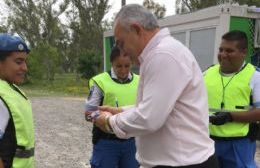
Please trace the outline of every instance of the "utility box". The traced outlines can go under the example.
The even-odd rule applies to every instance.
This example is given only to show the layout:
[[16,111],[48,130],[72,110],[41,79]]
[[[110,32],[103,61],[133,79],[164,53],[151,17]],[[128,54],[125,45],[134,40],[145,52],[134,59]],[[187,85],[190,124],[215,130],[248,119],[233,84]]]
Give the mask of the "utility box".
[[[247,34],[248,40],[248,51],[246,59],[247,62],[251,62],[255,65],[260,66],[260,54],[259,50],[260,46],[260,8],[254,7],[243,6],[226,4],[207,8],[192,13],[177,15],[169,16],[159,20],[159,24],[161,28],[168,27],[170,31],[172,36],[176,39],[180,41],[190,49],[196,58],[203,72],[209,66],[218,62],[217,57],[218,49],[221,42],[221,38],[223,34],[231,30],[239,30],[243,31]],[[114,44],[113,30],[104,32],[104,71],[108,70],[111,66],[109,61],[109,57],[111,49]]]

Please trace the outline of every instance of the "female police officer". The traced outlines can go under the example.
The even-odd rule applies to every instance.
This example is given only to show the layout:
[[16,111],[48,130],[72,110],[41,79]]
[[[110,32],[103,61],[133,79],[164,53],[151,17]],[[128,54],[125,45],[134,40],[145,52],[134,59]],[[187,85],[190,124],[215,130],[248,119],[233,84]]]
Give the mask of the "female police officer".
[[27,70],[26,60],[30,51],[24,41],[20,37],[16,37],[9,34],[4,33],[0,33],[0,166],[4,164],[4,168],[8,168],[12,167],[19,168],[34,168],[34,131],[33,124],[32,111],[30,102],[23,92],[15,85],[24,81]]
[[[102,73],[94,77],[89,81],[90,91],[87,103],[86,104],[86,114],[88,115],[93,109],[93,107],[101,105],[118,106],[132,105],[135,104],[139,76],[134,74],[130,72],[131,66],[131,60],[129,56],[121,54],[119,49],[116,47],[114,47],[110,55],[110,61],[112,65],[111,71]],[[94,126],[93,131],[93,138],[92,140],[94,145],[93,152],[91,160],[91,164],[92,168],[137,168],[138,164],[135,158],[136,151],[134,138],[126,139],[121,139],[117,138],[114,134],[109,134],[102,131],[98,128]]]

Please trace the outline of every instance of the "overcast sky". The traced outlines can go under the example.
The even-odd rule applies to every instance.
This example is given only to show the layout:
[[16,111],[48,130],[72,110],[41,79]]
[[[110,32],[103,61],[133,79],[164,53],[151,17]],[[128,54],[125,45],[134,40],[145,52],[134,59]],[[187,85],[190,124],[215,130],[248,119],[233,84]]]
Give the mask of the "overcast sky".
[[[161,4],[159,5],[164,5],[166,8],[166,16],[172,15],[175,14],[175,0],[152,0],[155,2]],[[109,5],[111,5],[112,6],[108,13],[107,12],[107,16],[106,14],[104,18],[105,19],[111,20],[111,19],[115,13],[116,13],[120,10],[121,6],[121,0],[109,0]],[[137,4],[142,4],[143,2],[143,0],[126,0],[126,4],[136,3]]]
[[[104,20],[106,19],[111,20],[113,18],[114,14],[118,12],[120,10],[121,6],[121,0],[109,0],[109,5],[111,5],[111,8],[107,14],[105,15]],[[164,5],[166,8],[166,16],[172,15],[175,14],[175,0],[152,0],[155,2],[161,4],[159,5]],[[2,0],[0,0],[0,23],[4,21],[5,19],[2,17],[6,17],[8,12],[7,8],[4,5]],[[143,0],[126,0],[126,4],[136,3],[137,4],[141,4],[142,6]],[[66,21],[66,20],[65,16],[62,16],[61,18],[65,23]]]

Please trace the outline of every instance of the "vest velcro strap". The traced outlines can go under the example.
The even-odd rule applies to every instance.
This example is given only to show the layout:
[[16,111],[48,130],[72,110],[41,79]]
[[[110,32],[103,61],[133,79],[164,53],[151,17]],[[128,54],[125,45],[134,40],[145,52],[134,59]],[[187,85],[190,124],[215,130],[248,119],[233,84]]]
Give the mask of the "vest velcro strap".
[[20,158],[28,158],[34,156],[34,148],[27,149],[17,148],[15,153],[15,157]]

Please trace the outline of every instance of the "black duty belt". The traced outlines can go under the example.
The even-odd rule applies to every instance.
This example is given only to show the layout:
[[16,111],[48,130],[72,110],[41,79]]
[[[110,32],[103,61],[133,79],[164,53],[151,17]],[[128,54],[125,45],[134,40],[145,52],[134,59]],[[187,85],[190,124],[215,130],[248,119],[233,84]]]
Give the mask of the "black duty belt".
[[20,158],[28,158],[34,156],[34,148],[27,149],[19,148],[19,146],[16,150],[15,155],[15,157]]
[[118,138],[115,134],[107,134],[100,136],[100,139],[112,140],[125,141],[129,139],[122,139]]
[[94,126],[92,131],[93,135],[92,140],[93,144],[95,144],[99,141],[98,140],[102,139],[109,140],[126,141],[128,139],[121,139],[115,136],[117,135],[113,134],[106,133],[99,129],[98,127]]
[[248,136],[234,137],[219,137],[211,135],[210,134],[210,138],[214,140],[222,140],[227,141],[234,140],[238,140],[246,138],[248,138]]

